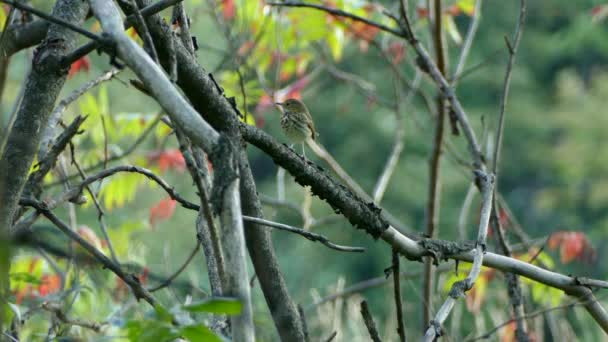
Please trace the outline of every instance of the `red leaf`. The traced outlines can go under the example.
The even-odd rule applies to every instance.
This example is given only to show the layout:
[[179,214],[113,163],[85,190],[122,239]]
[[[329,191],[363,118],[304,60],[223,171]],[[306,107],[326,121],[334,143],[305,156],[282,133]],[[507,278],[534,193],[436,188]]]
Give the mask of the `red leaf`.
[[552,234],[547,244],[550,249],[560,248],[560,259],[562,263],[566,264],[576,259],[585,262],[592,262],[595,258],[596,253],[589,240],[584,233],[572,231],[563,231]]
[[417,7],[416,10],[418,17],[422,19],[422,18],[426,18],[429,16],[429,12],[427,8],[423,7]]
[[168,219],[172,217],[174,213],[176,205],[176,201],[170,198],[165,198],[159,202],[153,207],[150,210],[149,221],[153,226],[157,223]]
[[90,69],[90,61],[88,57],[89,56],[85,56],[81,58],[72,63],[70,69],[68,73],[68,78],[72,77],[79,72],[82,71],[88,72]]
[[236,13],[236,8],[235,1],[233,0],[222,0],[222,12],[224,19],[228,20],[233,19]]
[[153,163],[157,163],[162,173],[170,169],[175,170],[179,172],[183,172],[186,167],[185,160],[179,149],[171,149],[158,152],[154,152],[148,155],[148,162]]

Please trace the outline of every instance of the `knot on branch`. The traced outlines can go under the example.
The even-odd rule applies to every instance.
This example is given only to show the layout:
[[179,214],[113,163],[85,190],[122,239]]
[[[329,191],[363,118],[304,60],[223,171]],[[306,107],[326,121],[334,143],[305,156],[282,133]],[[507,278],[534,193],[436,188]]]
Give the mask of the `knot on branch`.
[[433,264],[438,265],[440,260],[447,260],[451,256],[465,252],[467,252],[474,248],[475,243],[469,241],[463,242],[442,241],[425,238],[419,241],[419,243],[427,252],[433,259]]
[[222,210],[223,195],[227,187],[238,177],[238,173],[234,170],[238,170],[238,161],[235,154],[236,149],[232,142],[225,134],[221,134],[218,142],[210,155],[214,170],[214,176],[211,197],[211,203],[215,215],[219,215]]
[[494,183],[495,179],[495,177],[493,173],[487,173],[479,169],[474,169],[473,172],[475,178],[474,181],[476,186],[479,190],[479,191],[483,193],[486,189]]
[[61,63],[63,56],[67,53],[68,49],[66,40],[61,38],[50,38],[52,39],[47,39],[35,49],[33,56],[32,67],[40,71],[47,73],[53,73],[61,76],[66,75],[69,69],[69,64],[67,67]]
[[465,297],[465,292],[472,288],[473,284],[473,283],[470,282],[468,278],[463,279],[465,280],[461,280],[454,283],[451,288],[448,294],[449,296],[450,297],[456,300],[462,297]]

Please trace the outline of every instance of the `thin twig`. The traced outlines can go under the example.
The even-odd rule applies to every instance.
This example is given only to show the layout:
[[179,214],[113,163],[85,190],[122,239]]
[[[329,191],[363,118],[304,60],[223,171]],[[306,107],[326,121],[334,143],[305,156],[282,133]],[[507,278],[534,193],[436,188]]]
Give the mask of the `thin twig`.
[[49,148],[55,133],[55,129],[62,115],[70,104],[74,102],[84,94],[101,83],[110,80],[121,71],[117,69],[111,69],[94,79],[84,84],[80,87],[72,92],[66,97],[60,101],[51,114],[48,121],[48,125],[44,129],[45,131],[41,139],[38,156],[39,160],[43,158]]
[[155,63],[159,63],[158,55],[153,41],[149,31],[147,25],[135,0],[130,0],[136,25],[140,28],[142,32],[138,32],[143,39],[145,47],[147,47],[148,52]]
[[319,242],[328,247],[339,251],[350,252],[364,252],[366,248],[359,247],[355,247],[343,246],[335,244],[330,241],[325,237],[319,234],[313,233],[300,228],[298,228],[284,224],[270,221],[254,217],[247,216],[243,215],[243,221],[251,222],[295,233],[304,237],[312,241]]
[[[62,63],[64,66],[68,66],[75,61],[88,54],[101,46],[103,46],[97,41],[92,41],[81,46],[70,53],[71,54],[66,55]],[[140,10],[141,15],[145,17],[153,15],[161,11],[178,3],[184,0],[160,0]],[[135,23],[135,15],[130,15],[125,19],[124,23],[125,29],[132,27]]]
[[196,243],[196,245],[189,256],[183,264],[170,276],[164,281],[158,285],[147,290],[152,293],[168,286],[184,271],[196,255],[200,249],[201,243]]
[[[336,292],[326,296],[317,300],[306,308],[306,312],[326,303],[331,302],[339,298],[347,298],[355,294],[360,293],[366,290],[386,285],[392,281],[392,280],[383,275],[378,277],[373,278],[362,281],[345,288],[341,291]],[[400,278],[407,279],[417,278],[422,276],[423,272],[404,272],[399,273]],[[441,264],[435,271],[439,273],[449,271],[453,269],[453,266],[449,264]]]
[[156,300],[151,295],[141,284],[135,275],[124,273],[119,265],[116,264],[95,247],[78,234],[70,229],[68,226],[50,211],[44,202],[28,199],[22,199],[20,202],[21,205],[30,206],[39,211],[67,236],[76,242],[86,250],[99,262],[104,265],[104,267],[110,270],[125,282],[132,289],[135,296],[138,300],[143,299],[153,306],[156,304]]
[[429,326],[425,333],[424,340],[429,342],[434,340],[443,333],[441,326],[446,319],[455,304],[457,299],[464,296],[464,293],[472,288],[480,273],[486,251],[486,240],[489,221],[492,209],[492,201],[494,190],[494,176],[491,174],[487,174],[482,171],[476,170],[476,181],[482,194],[482,206],[480,216],[478,234],[475,246],[475,253],[472,267],[467,277],[463,280],[455,282],[452,287],[446,300],[437,312],[433,320],[429,322]]
[[388,32],[400,37],[403,37],[404,33],[402,31],[391,28],[387,26],[353,14],[342,10],[328,7],[320,5],[300,2],[290,1],[283,2],[266,2],[266,5],[270,6],[293,7],[310,8],[320,10],[332,14],[336,16],[348,18],[357,21],[362,22],[370,26],[378,28],[383,31]]
[[66,314],[62,311],[60,306],[57,304],[48,302],[44,302],[41,304],[41,308],[54,314],[55,317],[61,322],[68,325],[73,325],[92,330],[97,333],[101,332],[102,325],[106,325],[109,323],[105,322],[99,323],[91,321],[87,321],[79,319],[72,319],[68,318]]
[[[108,163],[120,160],[126,157],[135,151],[154,130],[156,126],[160,121],[162,117],[162,113],[158,113],[155,117],[150,124],[132,144],[122,152],[118,154],[112,156],[107,159],[107,163]],[[85,172],[88,172],[104,167],[104,161],[101,161],[93,165],[85,168],[84,169]],[[66,180],[71,180],[77,178],[80,174],[76,173],[66,177]],[[61,180],[48,184],[49,187],[58,185],[63,183]]]
[[27,12],[31,13],[41,18],[50,22],[67,28],[99,43],[102,39],[101,37],[67,21],[58,18],[36,9],[24,4],[11,0],[0,0],[2,2],[12,6],[21,10]]
[[482,0],[476,0],[473,12],[464,43],[461,49],[460,54],[457,65],[454,71],[451,81],[454,86],[460,77],[465,65],[471,49],[473,40],[475,38],[480,21],[481,15],[481,10]]
[[[98,220],[100,224],[100,229],[109,249],[112,260],[117,264],[119,264],[119,261],[114,249],[113,245],[108,233],[107,226],[105,220],[105,213],[96,195],[92,190],[88,184],[85,187],[91,197],[96,208],[98,212]],[[87,179],[87,176],[78,163],[75,156],[75,150],[74,145],[70,142],[70,149],[72,161],[71,162],[76,168],[81,176],[83,180]]]
[[[446,110],[446,101],[440,88],[437,97],[437,111],[432,148],[429,165],[429,174],[428,195],[426,209],[426,235],[431,238],[435,238],[438,233],[439,216],[441,193],[441,158],[443,150],[444,133]],[[447,72],[446,53],[444,47],[444,32],[442,16],[443,16],[442,2],[439,0],[434,0],[432,33],[435,52],[437,69],[440,74],[445,77]],[[425,275],[423,279],[423,298],[422,302],[423,318],[422,322],[425,328],[431,317],[431,306],[433,294],[432,293],[435,277],[431,258],[426,258],[424,267]],[[403,15],[407,18],[407,12],[404,11]]]
[[576,301],[569,303],[557,306],[539,310],[525,315],[512,318],[496,326],[492,329],[476,337],[464,340],[469,342],[481,340],[490,338],[494,334],[499,330],[505,327],[518,320],[527,320],[546,313],[558,310],[566,309],[570,309],[577,306],[586,305],[589,303],[589,300],[585,301]]
[[400,267],[399,254],[397,250],[393,249],[392,254],[392,265],[394,292],[394,298],[396,306],[397,318],[397,331],[401,342],[406,342],[406,338],[404,325],[403,320],[403,309],[401,299],[400,271]]
[[[526,0],[521,0],[519,16],[514,35],[512,45],[505,36],[509,57],[505,74],[503,89],[500,105],[498,129],[494,147],[492,163],[492,170],[498,182],[500,156],[503,139],[505,119],[511,78],[517,50],[520,44],[526,17]],[[506,277],[509,290],[508,292],[515,317],[520,317],[524,315],[522,292],[519,277],[512,273],[507,273]],[[497,197],[495,194],[493,198],[492,222],[503,254],[509,257],[512,255],[511,248],[501,226],[497,204],[498,202]],[[521,319],[516,320],[516,327],[515,336],[518,341],[528,341],[526,320]],[[496,184],[494,190],[496,195],[498,185]]]
[[365,300],[361,302],[361,313],[365,324],[372,340],[372,341],[377,342],[381,342],[376,326],[376,325],[370,312],[366,301]]

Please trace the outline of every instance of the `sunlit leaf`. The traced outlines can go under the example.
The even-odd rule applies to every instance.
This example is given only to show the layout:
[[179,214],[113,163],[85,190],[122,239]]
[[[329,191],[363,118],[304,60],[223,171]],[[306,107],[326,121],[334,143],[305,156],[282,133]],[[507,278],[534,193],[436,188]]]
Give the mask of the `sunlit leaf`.
[[119,173],[105,180],[100,192],[99,197],[103,199],[104,206],[109,210],[113,209],[115,207],[121,207],[126,203],[132,201],[136,195],[138,186],[146,181],[146,178],[136,173]]
[[182,306],[184,310],[192,312],[222,313],[231,315],[235,315],[240,313],[242,309],[242,304],[237,299],[229,298],[213,298],[197,302]]
[[474,15],[475,7],[475,0],[459,0],[456,4],[456,5],[461,11],[470,16]]
[[337,26],[333,30],[331,34],[327,38],[327,43],[330,49],[332,57],[337,61],[341,60],[345,42],[343,29]]
[[2,31],[4,30],[4,26],[6,22],[7,18],[7,14],[5,11],[4,7],[0,7],[0,31]]
[[154,307],[156,315],[158,319],[159,320],[164,322],[171,323],[174,319],[172,314],[160,304],[156,304]]
[[223,340],[213,333],[210,329],[203,325],[188,325],[190,326],[185,326],[180,329],[180,334],[191,341],[197,341],[220,342]]

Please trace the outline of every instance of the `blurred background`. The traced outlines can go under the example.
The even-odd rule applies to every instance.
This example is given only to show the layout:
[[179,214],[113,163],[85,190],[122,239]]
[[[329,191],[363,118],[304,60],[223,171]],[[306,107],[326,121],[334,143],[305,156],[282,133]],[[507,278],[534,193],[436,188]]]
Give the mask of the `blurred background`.
[[[280,113],[271,103],[290,97],[302,98],[312,113],[319,135],[318,141],[368,194],[372,194],[390,156],[398,129],[403,128],[403,150],[380,204],[410,232],[421,234],[425,231],[430,159],[435,121],[435,88],[428,76],[415,72],[415,55],[402,39],[309,9],[271,7],[258,0],[188,0],[183,1],[192,21],[192,34],[197,37],[199,64],[214,75],[246,116],[247,120],[287,144],[279,125]],[[605,102],[608,97],[608,4],[604,1],[528,1],[528,16],[517,57],[507,109],[499,186],[505,230],[518,255],[528,259],[540,249],[543,265],[562,273],[604,279],[608,271],[605,261],[608,229],[608,115]],[[273,231],[273,240],[290,293],[305,309],[312,335],[322,339],[339,330],[335,341],[368,340],[359,313],[359,302],[365,297],[386,341],[396,339],[392,282],[317,305],[322,298],[369,279],[381,277],[391,264],[391,250],[333,213],[329,206],[300,187],[289,174],[282,176],[270,158],[252,146],[247,149],[267,218],[323,234],[338,244],[366,247],[366,253],[340,253],[286,232]],[[84,135],[78,137],[77,157],[85,167],[103,160],[106,138],[112,155],[124,152],[150,126],[152,131],[133,153],[109,165],[134,164],[151,168],[192,201],[196,193],[168,128],[154,122],[160,107],[128,84],[133,74],[123,70],[116,78],[94,89],[69,108],[64,122],[79,114],[88,114]],[[112,239],[123,261],[138,263],[156,274],[170,274],[185,260],[194,246],[195,213],[163,202],[167,195],[137,175],[119,175],[103,183],[100,190]],[[486,152],[493,150],[507,57],[504,36],[512,37],[519,10],[519,2],[488,0],[482,2],[478,30],[463,71],[458,77],[457,93]],[[473,239],[477,233],[479,198],[474,194],[468,210],[462,211],[471,180],[470,159],[463,136],[453,136],[446,124],[446,144],[441,164],[441,192],[438,237],[453,240]],[[510,318],[504,275],[487,271],[473,293],[458,305],[446,324],[446,335],[455,341],[480,335]],[[604,336],[586,311],[576,307],[530,318],[531,328],[538,340],[551,340],[551,333],[588,340],[600,340]],[[444,1],[446,40],[450,76],[455,71],[476,1]],[[406,330],[415,340],[421,330],[422,263],[402,260],[401,269],[408,274],[402,281]],[[6,126],[30,65],[31,49],[12,57],[1,103],[1,127]],[[178,280],[198,290],[177,288],[162,291],[161,301],[183,301],[186,295],[202,296],[209,291],[203,255],[199,253]],[[535,283],[523,282],[527,313],[569,303],[570,298]],[[397,13],[397,1],[342,1],[322,2],[391,25],[383,10]],[[91,54],[78,71],[74,69],[63,92],[64,96],[110,68],[107,56]],[[257,329],[261,342],[278,339],[259,286],[252,280]],[[410,12],[418,38],[432,51],[425,1],[410,1]],[[77,222],[99,236],[97,212],[91,205],[77,210]],[[91,289],[81,312],[98,307],[97,315],[109,314],[115,308]],[[444,272],[438,277],[434,310],[443,302],[455,272]],[[332,170],[308,147],[305,155],[328,170]],[[508,325],[490,339],[510,340]],[[25,270],[31,263],[31,250],[19,254]],[[51,9],[50,1],[31,1],[38,8]],[[114,286],[114,278],[99,275],[108,289]],[[85,25],[94,32],[100,27],[91,19]],[[105,138],[100,117],[105,117],[108,131]],[[56,186],[48,188],[48,197],[62,189]],[[489,248],[495,250],[495,237],[491,235]],[[403,80],[418,89],[411,91]],[[597,295],[607,305],[602,292]]]

